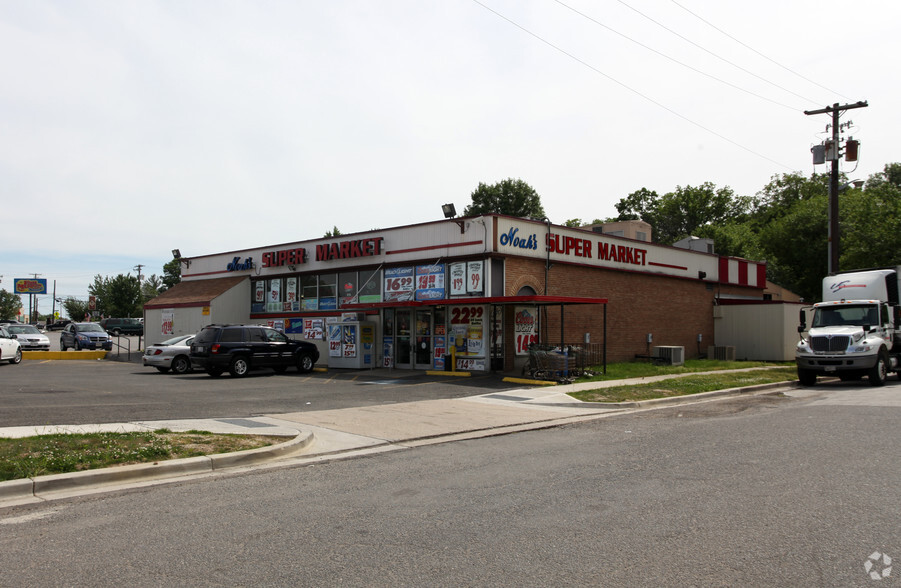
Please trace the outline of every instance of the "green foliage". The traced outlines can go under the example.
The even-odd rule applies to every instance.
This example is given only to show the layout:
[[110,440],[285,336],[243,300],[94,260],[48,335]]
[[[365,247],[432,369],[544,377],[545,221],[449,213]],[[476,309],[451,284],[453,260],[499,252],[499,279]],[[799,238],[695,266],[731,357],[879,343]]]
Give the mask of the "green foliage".
[[575,219],[570,219],[565,221],[562,226],[573,228],[578,228],[584,225],[581,219],[577,218],[573,218]]
[[20,297],[16,294],[8,291],[4,289],[0,289],[0,318],[5,319],[15,319],[17,316],[19,311],[22,307],[22,302]]
[[[796,293],[811,302],[820,299],[822,279],[828,270],[827,252],[829,175],[789,173],[776,176],[753,197],[735,195],[730,188],[717,188],[708,182],[696,187],[679,187],[661,197],[655,192],[642,188],[616,203],[619,220],[639,219],[651,223],[655,242],[668,244],[690,235],[714,239],[716,253],[767,262],[768,279]],[[863,188],[847,188],[841,192],[839,203],[840,235],[839,246],[840,270],[901,265],[901,163],[886,164],[883,171],[870,177]]]
[[530,186],[520,179],[508,178],[491,186],[480,182],[478,188],[471,194],[472,202],[464,211],[463,216],[470,216],[482,214],[501,214],[524,218],[541,219],[545,218],[545,212],[542,206],[539,194]]
[[93,283],[89,288],[89,294],[96,296],[96,312],[103,316],[124,317],[132,317],[141,316],[142,312],[141,303],[141,293],[139,281],[135,276],[120,274],[112,279],[96,275]]
[[155,297],[167,289],[167,288],[160,277],[154,274],[153,274],[141,283],[141,292],[142,300],[145,302]]
[[63,307],[65,310],[67,316],[74,321],[82,321],[88,312],[88,301],[81,301],[74,298],[68,298],[63,303]]
[[179,259],[174,258],[163,266],[163,274],[162,281],[166,289],[170,288],[181,281],[181,267],[182,265]]
[[327,231],[324,235],[324,237],[328,238],[329,237],[336,237],[341,235],[341,233],[337,226],[333,226],[333,230]]

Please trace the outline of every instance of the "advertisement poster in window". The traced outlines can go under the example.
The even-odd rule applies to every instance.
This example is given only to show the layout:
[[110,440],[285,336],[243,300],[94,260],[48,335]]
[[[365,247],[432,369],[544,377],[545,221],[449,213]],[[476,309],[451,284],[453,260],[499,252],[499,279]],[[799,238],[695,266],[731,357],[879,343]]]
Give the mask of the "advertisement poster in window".
[[460,306],[450,308],[450,324],[457,356],[468,357],[484,357],[484,318],[485,308],[481,306]]
[[528,349],[529,345],[538,341],[537,312],[537,307],[516,307],[514,317],[515,353],[518,357],[528,355]]
[[293,303],[298,300],[297,291],[297,277],[290,277],[286,279],[286,283],[285,302]]
[[434,339],[434,368],[440,370],[445,368],[445,360],[444,356],[449,352],[446,345],[446,337],[442,336],[436,336]]
[[436,264],[425,266],[416,266],[416,285],[415,300],[421,301],[436,300],[445,298],[445,264]]
[[162,320],[161,329],[161,334],[166,335],[174,335],[174,312],[162,312],[161,315]]
[[415,282],[414,279],[414,269],[411,267],[404,267],[400,268],[389,268],[384,270],[384,302],[411,301],[414,299]]
[[255,293],[254,302],[260,303],[264,303],[266,300],[266,294],[265,296],[266,289],[265,280],[259,280],[255,282]]
[[449,268],[450,290],[450,296],[458,296],[465,295],[467,291],[467,263],[452,263]]
[[394,356],[393,351],[394,345],[394,341],[393,337],[383,337],[383,367],[390,368],[394,366]]
[[480,261],[473,261],[466,264],[466,289],[468,293],[480,293],[484,291],[484,285],[483,287],[484,277],[483,271],[484,269],[484,262]]

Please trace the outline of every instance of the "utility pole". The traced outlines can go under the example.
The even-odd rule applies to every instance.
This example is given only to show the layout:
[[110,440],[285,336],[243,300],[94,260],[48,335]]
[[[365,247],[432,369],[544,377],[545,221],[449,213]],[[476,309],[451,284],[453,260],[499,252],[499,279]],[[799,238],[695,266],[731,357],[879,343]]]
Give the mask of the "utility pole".
[[[37,322],[33,313],[33,306],[35,298],[34,299],[35,294],[30,292],[29,293],[29,308],[28,323],[33,324]],[[41,274],[34,273],[33,276],[36,281]]]
[[865,107],[869,106],[866,101],[858,101],[857,103],[841,105],[837,103],[819,110],[804,111],[804,115],[827,114],[832,114],[832,150],[826,156],[832,160],[831,173],[829,187],[828,228],[827,248],[828,252],[828,275],[839,272],[839,256],[840,250],[838,192],[839,194],[839,163],[840,125],[839,121],[840,113],[846,110]]

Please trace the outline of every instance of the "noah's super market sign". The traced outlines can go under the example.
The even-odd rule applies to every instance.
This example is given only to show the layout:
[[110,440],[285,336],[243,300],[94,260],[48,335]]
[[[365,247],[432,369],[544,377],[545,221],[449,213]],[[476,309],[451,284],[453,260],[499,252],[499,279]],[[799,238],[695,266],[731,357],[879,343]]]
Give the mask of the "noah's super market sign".
[[717,269],[717,256],[634,241],[553,226],[538,222],[499,219],[497,246],[500,253],[588,265],[667,274],[677,276],[698,276],[700,271],[715,277]]

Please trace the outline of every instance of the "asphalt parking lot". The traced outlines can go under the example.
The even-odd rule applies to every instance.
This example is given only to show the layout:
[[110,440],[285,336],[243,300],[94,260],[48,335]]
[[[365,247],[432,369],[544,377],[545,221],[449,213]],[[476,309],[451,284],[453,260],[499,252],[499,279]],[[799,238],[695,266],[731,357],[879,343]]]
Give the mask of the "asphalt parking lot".
[[[500,375],[492,374],[463,377],[430,376],[425,373],[402,370],[333,370],[301,374],[292,368],[282,375],[267,369],[254,371],[240,379],[226,374],[215,379],[200,371],[182,375],[164,374],[141,364],[135,336],[130,362],[122,349],[117,362],[115,349],[105,360],[51,360],[25,359],[18,365],[0,365],[0,426],[19,426],[117,422],[139,420],[228,417],[334,409],[479,395],[488,391],[518,388],[522,385],[503,382]],[[58,344],[58,333],[51,345]]]

